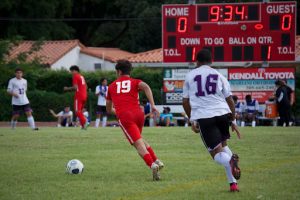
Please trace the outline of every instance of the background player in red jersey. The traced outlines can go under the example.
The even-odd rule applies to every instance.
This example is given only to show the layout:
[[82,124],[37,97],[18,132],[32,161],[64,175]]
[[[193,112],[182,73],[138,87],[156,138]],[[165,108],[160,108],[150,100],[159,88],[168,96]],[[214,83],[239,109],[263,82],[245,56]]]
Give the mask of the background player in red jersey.
[[107,101],[107,110],[109,113],[116,114],[118,119],[119,124],[128,140],[137,150],[139,154],[143,159],[148,166],[152,169],[153,177],[154,181],[160,180],[159,169],[163,168],[163,164],[156,156],[153,150],[149,144],[143,139],[141,135],[144,122],[144,113],[140,108],[138,95],[139,91],[144,91],[149,101],[152,111],[153,112],[157,112],[154,102],[152,92],[149,86],[144,82],[138,79],[134,79],[130,77],[130,73],[132,69],[132,66],[130,62],[126,60],[119,60],[115,67],[118,79],[111,83],[108,88]]
[[77,117],[79,118],[82,129],[87,129],[89,123],[84,116],[83,111],[87,98],[87,90],[86,83],[84,78],[80,73],[79,67],[75,65],[70,67],[70,70],[73,76],[73,82],[72,80],[73,86],[71,87],[64,87],[64,91],[77,91],[75,92],[74,101],[74,110]]

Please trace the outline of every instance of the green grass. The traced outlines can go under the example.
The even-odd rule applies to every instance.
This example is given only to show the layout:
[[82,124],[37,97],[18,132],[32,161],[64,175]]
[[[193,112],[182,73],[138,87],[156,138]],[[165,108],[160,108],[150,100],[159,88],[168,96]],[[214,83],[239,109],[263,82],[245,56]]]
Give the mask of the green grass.
[[[126,140],[119,128],[112,128],[98,129],[90,128],[87,132],[74,128],[43,128],[38,132],[33,132],[27,128],[18,128],[14,130],[0,128],[0,199],[41,199],[45,200],[68,199],[137,199],[160,199],[180,200],[205,199],[281,199],[285,200],[300,199],[300,128],[259,127],[241,129],[243,136],[242,140],[237,140],[234,134],[229,142],[229,147],[240,155],[240,164],[242,171],[242,176],[239,184],[241,192],[237,193],[230,193],[224,170],[211,159],[198,135],[192,133],[188,128],[145,128],[143,135],[153,147],[160,159],[164,162],[166,167],[162,172],[162,181],[153,183],[151,172]],[[80,159],[85,164],[85,172],[81,175],[65,175],[65,165],[69,159]]]

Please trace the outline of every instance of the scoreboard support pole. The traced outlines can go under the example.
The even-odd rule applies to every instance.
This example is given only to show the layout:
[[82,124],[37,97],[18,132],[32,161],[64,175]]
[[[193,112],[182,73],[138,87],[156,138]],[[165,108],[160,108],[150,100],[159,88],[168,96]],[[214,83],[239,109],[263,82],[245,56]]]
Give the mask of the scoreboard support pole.
[[[187,66],[189,69],[193,69],[195,66],[196,65],[192,62],[189,62],[187,65]],[[196,4],[196,0],[188,0],[188,4],[192,5],[190,4]]]

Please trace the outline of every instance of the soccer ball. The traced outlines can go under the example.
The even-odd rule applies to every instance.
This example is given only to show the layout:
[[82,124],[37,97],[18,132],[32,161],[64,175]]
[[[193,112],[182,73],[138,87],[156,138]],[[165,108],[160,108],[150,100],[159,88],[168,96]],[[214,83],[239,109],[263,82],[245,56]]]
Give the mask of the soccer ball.
[[84,166],[82,162],[76,159],[72,159],[74,160],[71,160],[67,163],[66,168],[66,173],[73,174],[81,174],[83,172],[84,168]]

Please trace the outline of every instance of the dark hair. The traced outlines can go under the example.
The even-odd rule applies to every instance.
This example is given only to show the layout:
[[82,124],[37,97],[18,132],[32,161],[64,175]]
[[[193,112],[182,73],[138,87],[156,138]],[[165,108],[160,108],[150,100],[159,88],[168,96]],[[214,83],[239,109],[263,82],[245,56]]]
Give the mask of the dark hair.
[[235,95],[233,95],[232,98],[235,102],[236,101],[238,100],[238,97]]
[[123,60],[118,60],[116,65],[115,68],[116,70],[120,70],[122,73],[122,75],[129,75],[132,69],[132,65],[131,64],[128,60],[122,59]]
[[100,81],[101,85],[102,84],[104,80],[108,80],[105,78],[101,78]]
[[80,72],[80,70],[78,66],[76,65],[72,65],[74,66],[71,66],[69,70],[71,71],[75,71]]
[[22,72],[24,71],[20,68],[16,68],[15,71],[16,72],[21,71]]
[[212,62],[212,58],[211,53],[208,49],[204,49],[200,50],[197,54],[197,61],[199,62],[206,63],[210,63]]
[[281,79],[279,79],[275,81],[275,85],[278,86],[285,86],[286,85],[286,81]]
[[245,96],[245,99],[249,99],[250,100],[251,99],[251,95],[249,94]]
[[163,107],[163,109],[168,111],[169,113],[171,111],[170,107]]
[[281,85],[281,81],[280,80],[276,80],[275,83],[275,85],[280,86]]

